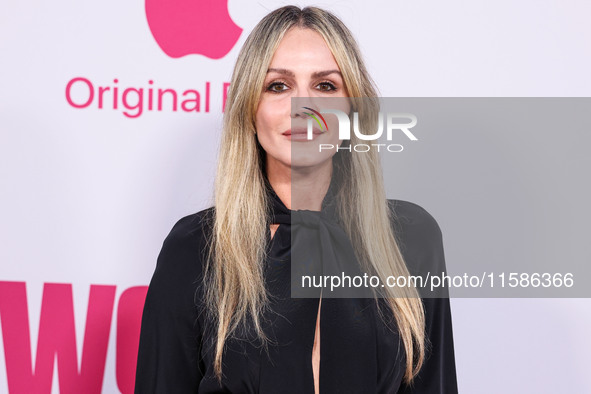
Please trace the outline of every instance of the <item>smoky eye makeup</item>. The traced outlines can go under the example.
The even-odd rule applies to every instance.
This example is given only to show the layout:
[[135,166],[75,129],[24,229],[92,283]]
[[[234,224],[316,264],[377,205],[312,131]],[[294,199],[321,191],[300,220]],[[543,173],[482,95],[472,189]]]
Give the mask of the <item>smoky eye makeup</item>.
[[324,92],[329,92],[338,90],[337,86],[338,85],[333,82],[328,80],[325,80],[320,82],[315,86],[323,86],[326,88],[318,89]]
[[280,93],[284,91],[289,87],[287,83],[285,81],[281,80],[274,80],[268,83],[267,83],[264,90],[272,93]]
[[[291,88],[291,84],[287,80],[282,78],[272,79],[264,84],[264,91],[272,93],[281,93],[286,91]],[[330,93],[335,92],[340,90],[341,84],[329,79],[324,79],[313,82],[313,87],[317,90],[324,93]]]

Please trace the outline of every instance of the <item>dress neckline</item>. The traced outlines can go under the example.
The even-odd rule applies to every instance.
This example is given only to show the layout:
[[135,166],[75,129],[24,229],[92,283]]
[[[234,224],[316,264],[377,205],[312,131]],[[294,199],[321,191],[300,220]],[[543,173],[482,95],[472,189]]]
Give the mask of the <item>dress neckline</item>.
[[330,218],[336,219],[336,181],[332,178],[326,194],[323,199],[321,206],[321,211],[299,210],[291,210],[286,207],[275,191],[266,177],[265,178],[265,183],[268,194],[270,198],[272,219],[272,223],[278,223],[283,222],[291,217],[292,212],[299,211],[304,211]]

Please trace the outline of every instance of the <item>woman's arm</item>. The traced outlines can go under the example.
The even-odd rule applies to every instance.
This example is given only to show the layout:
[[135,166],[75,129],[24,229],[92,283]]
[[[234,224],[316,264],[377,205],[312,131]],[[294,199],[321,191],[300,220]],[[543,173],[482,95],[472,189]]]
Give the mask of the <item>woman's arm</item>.
[[201,328],[198,318],[198,308],[195,304],[195,295],[201,272],[200,256],[203,243],[199,223],[199,213],[182,218],[177,222],[164,242],[157,261],[157,265],[148,290],[143,313],[137,365],[135,394],[156,393],[197,393],[199,384],[203,377],[204,367],[200,359]]
[[425,357],[425,361],[418,374],[413,381],[413,385],[409,386],[403,383],[397,394],[453,394],[458,393],[455,363],[450,305],[449,298],[423,298],[426,318],[426,335],[429,341]]
[[[397,394],[454,394],[458,392],[457,383],[450,302],[446,289],[437,295],[446,297],[439,298],[422,298],[425,311],[425,331],[427,342],[426,347],[425,360],[418,374],[410,386],[403,383]],[[391,203],[396,215],[396,230],[400,236],[401,249],[411,275],[419,275],[425,277],[429,271],[431,275],[436,275],[446,272],[446,267],[441,229],[433,216],[420,206],[406,201],[395,200]]]

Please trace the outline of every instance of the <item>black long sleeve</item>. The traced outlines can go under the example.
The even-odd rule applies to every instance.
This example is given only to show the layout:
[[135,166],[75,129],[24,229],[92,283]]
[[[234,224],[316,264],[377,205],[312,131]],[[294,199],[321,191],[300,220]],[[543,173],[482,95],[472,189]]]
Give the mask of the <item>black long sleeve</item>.
[[[458,392],[457,383],[450,302],[448,297],[440,298],[422,298],[425,316],[427,344],[424,364],[410,386],[402,383],[397,394],[453,394]],[[420,206],[406,201],[395,200],[391,202],[397,217],[398,231],[401,237],[401,250],[405,258],[410,274],[425,277],[428,271],[432,276],[446,272],[446,267],[441,229],[433,216]],[[448,296],[448,292],[444,290],[441,294]]]
[[[203,344],[210,340],[203,327],[209,326],[202,304],[202,293],[199,287],[210,228],[212,208],[181,218],[164,241],[147,295],[142,322],[136,378],[135,394],[154,393],[260,393],[313,394],[311,356],[318,305],[318,299],[295,299],[289,297],[291,243],[289,226],[281,224],[270,244],[265,273],[266,285],[273,296],[270,312],[264,316],[264,331],[277,340],[278,346],[271,346],[268,356],[258,344],[240,339],[227,339],[223,357],[223,378],[221,386],[213,376],[214,349]],[[385,330],[371,310],[361,318],[350,315],[351,310],[336,299],[323,300],[321,329],[321,366],[321,385],[324,394],[341,393],[358,394],[338,378],[338,363],[362,358],[372,362],[357,362],[357,372],[348,378],[360,377],[369,382],[378,394],[406,394],[457,393],[457,389],[449,299],[425,299],[426,333],[431,344],[424,364],[412,386],[407,388],[401,381],[405,366],[405,359],[398,334]],[[403,255],[411,273],[418,272],[434,265],[440,269],[445,269],[441,232],[434,218],[420,206],[405,201],[391,200],[390,204],[396,215],[395,227]],[[328,338],[341,338],[343,347],[335,353]],[[286,209],[273,193],[275,209]],[[336,354],[347,355],[344,359]]]
[[201,268],[198,259],[202,245],[198,232],[200,215],[191,215],[181,219],[176,223],[164,242],[157,261],[157,265],[147,293],[142,320],[136,377],[135,394],[158,393],[164,394],[179,393],[197,393],[199,384],[203,376],[204,366],[200,364],[199,356],[202,330],[199,323],[197,306],[194,302],[198,281],[201,276]]

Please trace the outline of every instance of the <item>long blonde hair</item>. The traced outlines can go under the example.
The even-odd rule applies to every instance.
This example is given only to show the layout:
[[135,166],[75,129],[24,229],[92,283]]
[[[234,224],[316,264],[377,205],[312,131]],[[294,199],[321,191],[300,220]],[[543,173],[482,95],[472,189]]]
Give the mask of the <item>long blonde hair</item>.
[[[235,335],[241,324],[249,320],[258,337],[266,347],[269,341],[262,328],[261,318],[268,305],[269,300],[263,277],[266,235],[271,222],[268,197],[265,190],[264,153],[255,136],[255,116],[268,66],[279,43],[287,31],[293,27],[312,29],[323,37],[334,56],[342,74],[345,87],[350,97],[377,97],[376,89],[366,69],[356,42],[345,25],[331,13],[315,7],[298,8],[292,5],[273,11],[261,20],[248,37],[238,57],[231,80],[226,103],[214,195],[215,211],[206,268],[205,303],[215,331],[215,349],[214,372],[218,379],[222,380],[222,358],[225,341]],[[335,155],[333,162],[336,175],[341,174],[341,186],[336,194],[337,210],[359,258],[367,267],[384,278],[390,275],[408,275],[408,270],[398,246],[391,224],[394,218],[386,200],[379,157],[377,153],[367,152],[363,154]],[[394,316],[406,354],[405,382],[411,382],[423,363],[425,350],[424,313],[422,302],[414,288],[387,288],[389,313]],[[356,137],[352,136],[351,144],[356,143]]]

